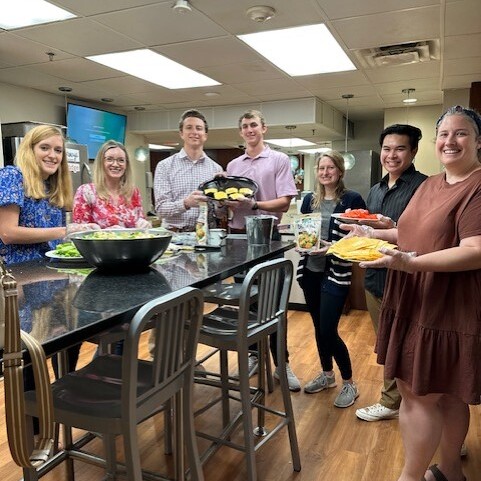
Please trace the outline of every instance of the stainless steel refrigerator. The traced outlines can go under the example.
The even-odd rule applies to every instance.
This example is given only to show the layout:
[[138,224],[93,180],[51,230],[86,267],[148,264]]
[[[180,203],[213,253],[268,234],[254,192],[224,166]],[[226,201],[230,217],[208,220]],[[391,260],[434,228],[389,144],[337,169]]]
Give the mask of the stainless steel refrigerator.
[[[73,143],[67,141],[65,145],[69,169],[71,173],[74,193],[80,185],[91,181],[91,173],[86,145]],[[45,123],[29,121],[2,124],[2,137],[4,156],[4,165],[13,165],[16,152],[26,133],[33,128],[39,125],[45,125]],[[54,125],[59,128],[65,136],[66,126]]]

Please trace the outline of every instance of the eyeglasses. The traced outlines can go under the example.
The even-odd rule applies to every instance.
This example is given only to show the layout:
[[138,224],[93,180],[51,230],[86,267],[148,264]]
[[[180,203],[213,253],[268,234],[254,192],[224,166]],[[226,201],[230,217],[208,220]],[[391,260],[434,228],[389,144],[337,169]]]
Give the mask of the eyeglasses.
[[125,165],[127,161],[125,158],[119,158],[109,157],[105,157],[104,159],[105,163],[112,165],[115,163],[117,163],[120,165]]

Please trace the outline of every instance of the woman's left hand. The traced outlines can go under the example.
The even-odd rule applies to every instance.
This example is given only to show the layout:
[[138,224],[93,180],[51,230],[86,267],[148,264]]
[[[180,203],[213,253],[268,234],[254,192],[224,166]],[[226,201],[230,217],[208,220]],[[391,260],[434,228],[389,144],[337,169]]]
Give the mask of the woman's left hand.
[[143,218],[139,218],[136,222],[135,227],[141,229],[148,229],[152,228],[152,223]]
[[380,258],[373,261],[365,261],[358,264],[362,268],[386,268],[412,273],[416,271],[414,264],[414,260],[416,256],[416,252],[401,252],[395,249],[391,249],[383,247],[378,250],[384,255]]

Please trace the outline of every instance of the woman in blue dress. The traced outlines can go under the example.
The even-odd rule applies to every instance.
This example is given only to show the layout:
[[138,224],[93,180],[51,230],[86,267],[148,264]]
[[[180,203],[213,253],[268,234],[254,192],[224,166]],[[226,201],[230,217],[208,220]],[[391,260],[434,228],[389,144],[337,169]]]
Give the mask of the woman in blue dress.
[[[7,166],[0,171],[0,255],[6,264],[43,258],[45,253],[54,248],[67,234],[66,217],[65,212],[71,210],[73,197],[71,177],[68,168],[63,136],[60,130],[53,126],[41,125],[34,128],[27,133],[19,147],[15,161],[16,166]],[[80,227],[75,226],[76,231]]]
[[[71,176],[68,167],[64,141],[61,131],[53,126],[41,125],[29,130],[19,147],[15,160],[15,166],[6,166],[0,170],[0,257],[6,265],[43,258],[45,253],[53,248],[71,232],[93,228],[98,228],[98,226],[86,224],[74,224],[66,225],[66,211],[71,210],[73,199]],[[33,374],[29,368],[24,371],[25,389],[34,389]],[[79,347],[69,349],[69,368],[73,368],[76,363]]]

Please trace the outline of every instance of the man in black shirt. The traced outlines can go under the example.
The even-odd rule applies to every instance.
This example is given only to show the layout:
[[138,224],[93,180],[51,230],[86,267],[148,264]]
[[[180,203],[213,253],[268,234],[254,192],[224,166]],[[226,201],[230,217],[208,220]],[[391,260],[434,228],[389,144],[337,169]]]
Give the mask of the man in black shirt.
[[[391,228],[395,226],[399,218],[417,189],[427,176],[417,171],[413,163],[422,134],[419,128],[404,124],[394,124],[384,129],[380,136],[381,153],[380,158],[382,166],[387,173],[382,180],[371,188],[367,200],[367,206],[370,212],[379,213],[383,216],[375,226],[377,228]],[[385,379],[379,403],[356,410],[356,417],[368,421],[375,421],[396,418],[398,415],[401,397],[397,389],[395,379]],[[367,269],[365,277],[366,303],[373,322],[374,329],[377,335],[380,308],[388,269]]]

